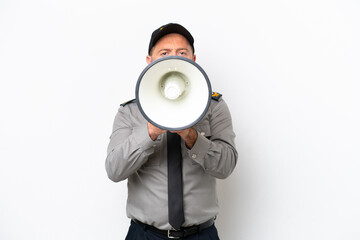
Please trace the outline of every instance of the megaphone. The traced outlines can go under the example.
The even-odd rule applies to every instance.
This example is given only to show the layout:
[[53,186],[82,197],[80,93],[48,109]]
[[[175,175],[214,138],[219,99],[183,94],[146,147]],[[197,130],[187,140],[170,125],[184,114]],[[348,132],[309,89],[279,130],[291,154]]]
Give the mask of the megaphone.
[[176,131],[185,129],[194,125],[202,119],[210,106],[212,91],[210,82],[204,70],[195,62],[186,58],[177,56],[170,56],[157,59],[152,62],[143,70],[138,79],[135,92],[137,105],[141,113],[147,121],[159,128],[171,131]]

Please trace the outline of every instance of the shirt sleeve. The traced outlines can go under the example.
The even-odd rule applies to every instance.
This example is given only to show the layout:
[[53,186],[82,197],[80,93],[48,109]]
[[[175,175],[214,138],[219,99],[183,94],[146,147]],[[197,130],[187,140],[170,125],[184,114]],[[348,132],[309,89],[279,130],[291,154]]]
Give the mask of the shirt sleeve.
[[150,155],[154,153],[153,142],[149,136],[148,133],[146,122],[137,122],[131,114],[130,106],[120,107],[114,121],[113,129],[107,151],[107,157],[105,163],[108,176],[112,181],[117,182],[124,180],[139,169],[147,160]]
[[210,136],[206,136],[203,132],[198,132],[198,138],[191,150],[188,150],[189,157],[202,166],[205,172],[217,178],[223,179],[229,176],[235,168],[237,162],[238,154],[235,147],[235,141],[234,143],[235,135],[233,129],[231,116],[227,105],[224,100],[220,99],[214,106],[210,115],[209,116],[209,126]]

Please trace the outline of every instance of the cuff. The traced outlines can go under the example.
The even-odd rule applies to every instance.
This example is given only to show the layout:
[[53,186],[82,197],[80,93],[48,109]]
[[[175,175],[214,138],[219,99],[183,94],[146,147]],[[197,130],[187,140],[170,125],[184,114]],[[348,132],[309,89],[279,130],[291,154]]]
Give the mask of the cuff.
[[198,132],[198,137],[192,149],[188,150],[189,157],[194,161],[201,165],[202,166],[204,166],[204,162],[205,156],[210,148],[211,143],[212,142]]

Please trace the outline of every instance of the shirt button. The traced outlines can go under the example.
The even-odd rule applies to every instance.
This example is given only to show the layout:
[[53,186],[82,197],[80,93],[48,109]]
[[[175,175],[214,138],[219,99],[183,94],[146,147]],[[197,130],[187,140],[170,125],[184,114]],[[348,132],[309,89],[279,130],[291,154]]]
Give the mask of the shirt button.
[[154,143],[153,147],[155,148],[156,146]]
[[198,156],[196,154],[192,154],[191,158],[192,157],[194,159]]
[[199,133],[203,136],[205,136],[205,132],[203,132]]

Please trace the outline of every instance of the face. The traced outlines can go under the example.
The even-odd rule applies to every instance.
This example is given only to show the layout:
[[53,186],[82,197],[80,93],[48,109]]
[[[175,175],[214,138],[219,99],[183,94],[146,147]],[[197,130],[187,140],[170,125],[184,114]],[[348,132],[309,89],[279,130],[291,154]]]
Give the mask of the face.
[[181,56],[189,59],[195,61],[196,57],[193,53],[192,47],[190,45],[185,37],[179,34],[173,33],[172,34],[168,34],[161,38],[152,49],[151,54],[146,57],[146,60],[148,64],[157,59],[162,57],[171,56]]

